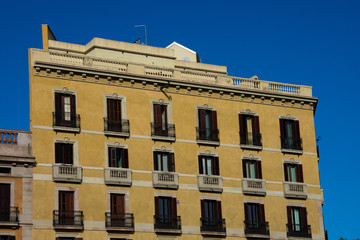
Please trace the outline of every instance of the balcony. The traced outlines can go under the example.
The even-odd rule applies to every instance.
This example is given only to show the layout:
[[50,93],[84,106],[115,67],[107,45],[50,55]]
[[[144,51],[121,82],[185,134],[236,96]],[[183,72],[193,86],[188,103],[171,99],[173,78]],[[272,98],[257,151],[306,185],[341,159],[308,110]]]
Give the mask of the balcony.
[[104,178],[105,184],[110,185],[114,185],[131,186],[132,184],[132,170],[130,169],[120,168],[116,168],[106,167],[108,168],[104,168]]
[[202,218],[200,219],[201,223],[201,228],[200,226],[201,233],[202,235],[217,236],[226,237],[226,224],[225,219],[216,219]]
[[251,238],[269,238],[269,223],[267,222],[249,221],[244,221],[245,225],[245,233],[246,237]]
[[287,224],[287,236],[290,237],[297,237],[308,238],[312,238],[311,227],[310,225],[292,224]]
[[307,197],[307,186],[305,183],[289,182],[284,182],[283,185],[284,192],[284,196],[288,198],[293,198],[306,199]]
[[302,139],[300,138],[294,138],[281,136],[281,151],[287,153],[302,154],[303,152],[302,143]]
[[84,227],[83,218],[84,220],[83,211],[64,211],[54,210],[53,213],[53,226],[55,230],[83,230]]
[[129,127],[129,120],[124,119],[118,120],[114,120],[106,118],[104,118],[104,131],[105,135],[111,136],[126,137],[130,137]]
[[134,218],[133,213],[115,213],[107,212],[105,213],[105,217],[106,219],[105,224],[107,231],[116,231],[129,232],[133,232],[134,230]]
[[198,187],[200,191],[215,192],[222,192],[223,190],[222,178],[221,176],[211,175],[197,175],[198,183]]
[[218,146],[220,145],[219,138],[219,130],[217,129],[206,128],[202,128],[196,127],[196,140],[198,144],[211,145]]
[[179,185],[179,177],[178,173],[172,172],[153,171],[152,175],[153,181],[153,186],[156,188],[161,188],[178,189]]
[[70,164],[53,164],[52,168],[53,178],[54,181],[64,182],[68,182],[81,183],[82,181],[82,168],[81,166],[77,166]]
[[266,194],[266,184],[265,180],[259,179],[255,179],[245,178],[243,179],[242,180],[242,189],[244,194],[258,195],[265,196]]
[[63,113],[59,113],[53,112],[53,129],[56,131],[62,131],[78,133],[80,132],[80,115],[78,114],[73,114],[70,116],[70,120],[64,120],[63,117]]
[[173,124],[160,124],[151,122],[151,135],[153,140],[173,141],[177,140],[176,139],[175,130],[175,125]]
[[154,228],[155,232],[160,233],[164,233],[181,234],[181,217],[179,216],[159,215],[154,215]]
[[18,207],[8,206],[0,206],[0,227],[7,227],[11,228],[18,227],[19,225],[19,212]]
[[240,147],[244,149],[251,149],[258,150],[262,150],[262,135],[260,134],[244,132],[240,132]]

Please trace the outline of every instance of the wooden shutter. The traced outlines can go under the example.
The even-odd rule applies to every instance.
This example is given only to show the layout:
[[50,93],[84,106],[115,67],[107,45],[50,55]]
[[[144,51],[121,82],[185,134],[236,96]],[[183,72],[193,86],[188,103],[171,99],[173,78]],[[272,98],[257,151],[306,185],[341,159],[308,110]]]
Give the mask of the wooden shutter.
[[198,115],[199,127],[200,129],[204,129],[206,127],[205,120],[205,110],[203,109],[198,109]]
[[281,137],[285,137],[285,120],[284,119],[280,119],[280,135]]
[[[287,206],[287,214],[288,224],[290,224],[291,226],[292,222],[291,209],[291,206]],[[288,228],[289,231],[293,230],[292,229],[292,227]]]
[[59,209],[60,211],[64,211],[69,212],[74,211],[74,192],[66,191],[59,191]]
[[262,179],[262,174],[261,161],[255,161],[255,165],[256,169],[255,174],[256,175],[255,178],[260,179]]
[[122,168],[129,168],[128,157],[128,149],[124,149],[126,148],[122,149],[122,157],[123,163],[121,164],[123,164]]
[[293,122],[293,137],[295,138],[294,141],[295,141],[294,143],[294,147],[297,149],[301,149],[300,134],[299,123],[300,122],[296,120],[294,121]]
[[154,124],[161,124],[161,105],[159,104],[153,104],[153,108],[154,120]]
[[55,93],[55,113],[60,114],[62,111],[62,94],[58,93]]
[[109,167],[116,167],[116,149],[113,147],[108,147],[108,159]]
[[247,178],[246,165],[247,162],[244,158],[242,161],[243,176],[245,178]]
[[218,157],[214,157],[213,160],[213,164],[214,162],[213,167],[213,173],[211,174],[216,175],[220,175],[219,166],[219,159]]
[[248,203],[244,203],[244,207],[245,221],[249,221],[248,210]]
[[153,159],[154,167],[154,171],[158,171],[159,169],[157,157],[158,153],[154,151],[153,154]]
[[177,211],[176,198],[171,198],[171,207],[170,212],[172,217],[176,217],[177,215]]
[[260,116],[253,116],[252,123],[252,129],[253,133],[259,134],[260,132],[259,117]]
[[70,117],[71,121],[76,121],[76,110],[75,95],[71,94],[70,96],[69,94],[70,100]]
[[60,238],[58,237],[55,238],[56,240],[60,240]]
[[201,217],[204,218],[206,217],[205,210],[205,200],[201,200]]
[[175,172],[175,166],[174,153],[169,153],[168,157],[168,161],[169,171],[171,172]]
[[300,229],[305,231],[307,229],[303,227],[306,226],[307,226],[307,212],[305,207],[301,207],[300,210],[300,224],[302,228],[303,229]]
[[298,164],[296,167],[296,174],[297,182],[303,183],[303,168],[301,164]]
[[155,204],[155,215],[159,215],[159,197],[155,197],[155,202],[154,200]]
[[64,163],[67,164],[73,164],[73,144],[63,144],[63,148],[64,154],[63,152],[64,158]]
[[261,223],[265,222],[265,215],[264,204],[259,204],[259,219]]
[[288,168],[288,164],[286,163],[283,164],[284,168],[284,173],[285,181],[289,181],[288,170],[287,172]]
[[111,204],[110,202],[111,208],[111,213],[124,213],[125,211],[125,195],[123,194],[111,194]]
[[222,212],[221,205],[221,201],[216,201],[216,214],[215,212],[216,216],[216,219],[222,219]]
[[[211,111],[211,125],[210,125],[212,130],[216,130],[217,128],[217,112],[215,111]],[[215,131],[214,133],[216,133]]]
[[165,122],[161,124],[165,124],[165,125],[167,129],[167,124],[168,120],[167,115],[167,105],[162,105],[163,110],[165,114]]
[[[1,183],[0,186],[0,207],[10,207],[10,184],[5,184]],[[4,208],[3,210],[5,210]]]
[[199,174],[204,174],[203,171],[202,156],[200,155],[198,156],[199,170]]
[[58,143],[55,143],[55,163],[61,163],[60,154],[60,147],[61,149],[60,145],[62,144]]
[[239,124],[240,140],[240,144],[246,144],[246,135],[245,131],[246,133],[244,126],[244,116],[243,114],[239,114]]

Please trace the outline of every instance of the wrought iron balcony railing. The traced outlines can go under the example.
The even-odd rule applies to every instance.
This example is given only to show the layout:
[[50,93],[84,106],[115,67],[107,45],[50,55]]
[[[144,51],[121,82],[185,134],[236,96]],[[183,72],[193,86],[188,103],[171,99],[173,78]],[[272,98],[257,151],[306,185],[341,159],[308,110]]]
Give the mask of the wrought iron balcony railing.
[[70,118],[69,120],[65,120],[64,117],[64,113],[58,112],[53,112],[53,126],[54,128],[58,128],[58,130],[67,130],[64,128],[71,128],[73,129],[80,130],[80,115],[78,114],[70,114]]
[[269,224],[268,222],[250,221],[244,221],[245,225],[245,234],[254,234],[269,235]]
[[164,124],[151,122],[151,135],[154,139],[154,137],[158,137],[174,139],[176,138],[175,131],[175,125],[173,124]]
[[225,219],[207,218],[200,218],[201,224],[201,228],[200,228],[202,232],[218,232],[225,233],[226,231],[226,223]]
[[134,218],[133,213],[118,213],[106,212],[105,215],[106,220],[105,223],[106,228],[111,228],[115,229],[117,228],[121,229],[126,230],[126,229],[131,231],[134,230]]
[[262,147],[262,135],[259,133],[244,132],[240,132],[240,144],[243,145],[259,147]]
[[19,211],[18,207],[10,206],[0,206],[0,226],[2,222],[3,223],[18,223],[19,221]]
[[301,151],[303,150],[302,143],[302,139],[300,138],[287,137],[281,136],[281,148],[283,149]]
[[208,128],[204,128],[196,127],[196,140],[199,141],[206,141],[219,143],[219,130],[217,129]]
[[130,127],[129,120],[125,119],[115,120],[107,118],[104,118],[104,132],[106,133],[110,133],[108,132],[123,134],[124,136],[130,134]]
[[53,213],[53,226],[56,227],[66,226],[73,227],[83,227],[84,224],[83,221],[84,218],[83,211],[66,211],[54,210]]
[[154,215],[154,229],[158,229],[177,230],[181,230],[181,218],[180,216],[162,215]]
[[301,237],[310,238],[312,237],[311,228],[311,226],[310,225],[294,224],[287,224],[287,236],[297,237]]

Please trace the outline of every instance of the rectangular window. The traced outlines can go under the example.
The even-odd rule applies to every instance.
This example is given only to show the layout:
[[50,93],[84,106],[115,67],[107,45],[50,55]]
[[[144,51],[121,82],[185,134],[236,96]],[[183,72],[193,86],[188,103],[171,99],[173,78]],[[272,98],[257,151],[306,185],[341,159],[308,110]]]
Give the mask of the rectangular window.
[[55,143],[55,163],[68,164],[73,164],[73,144],[59,143]]
[[240,138],[240,144],[246,145],[257,146],[262,146],[261,140],[260,127],[259,122],[259,118],[258,116],[242,114],[239,114],[239,118]]
[[199,140],[203,140],[218,141],[218,133],[217,120],[217,116],[216,111],[202,109],[198,109],[198,136]]
[[287,207],[288,221],[288,230],[291,232],[299,232],[306,233],[308,232],[307,219],[307,213],[306,208],[302,207],[295,207],[289,206]]
[[125,227],[126,223],[125,208],[125,195],[123,194],[110,194],[110,214],[111,226]]
[[262,172],[261,165],[261,161],[249,160],[243,159],[243,177],[245,178],[262,179]]
[[55,121],[56,125],[61,126],[63,126],[74,127],[74,126],[76,122],[76,114],[75,99],[75,95],[71,94],[65,94],[55,92]]
[[302,149],[302,141],[300,137],[299,125],[299,121],[295,120],[284,119],[280,119],[280,125],[281,143],[281,147],[285,149],[303,150]]
[[177,224],[177,213],[176,198],[168,197],[155,197],[155,218],[157,223],[173,224]]
[[265,219],[264,206],[263,204],[253,203],[246,203],[244,204],[245,212],[245,220],[246,228],[249,229],[260,229],[264,228],[265,231]]
[[168,152],[162,152],[154,151],[153,155],[154,167],[154,171],[174,172],[175,172],[175,166],[174,153]]
[[111,99],[107,99],[107,116],[108,124],[107,122],[108,129],[106,130],[110,131],[114,131],[121,132],[122,128],[122,124],[121,105],[121,100]]
[[154,134],[158,136],[168,136],[168,120],[167,105],[165,104],[153,104],[153,129]]
[[109,167],[120,168],[128,168],[128,149],[122,148],[108,147],[108,163]]
[[210,175],[219,175],[219,161],[218,157],[212,156],[208,156],[200,155],[198,156],[199,168],[199,174]]
[[10,184],[6,184],[2,183],[0,185],[0,205],[1,209],[0,216],[0,221],[4,221],[5,222],[10,220]]
[[74,192],[70,191],[59,191],[59,221],[60,225],[73,225],[74,223]]
[[217,226],[217,225],[221,226],[222,224],[222,216],[221,203],[220,201],[212,200],[201,200],[201,201],[202,223],[206,225],[207,226]]
[[302,183],[303,181],[303,172],[302,165],[300,164],[296,164],[284,163],[284,171],[285,181],[288,182],[297,182]]

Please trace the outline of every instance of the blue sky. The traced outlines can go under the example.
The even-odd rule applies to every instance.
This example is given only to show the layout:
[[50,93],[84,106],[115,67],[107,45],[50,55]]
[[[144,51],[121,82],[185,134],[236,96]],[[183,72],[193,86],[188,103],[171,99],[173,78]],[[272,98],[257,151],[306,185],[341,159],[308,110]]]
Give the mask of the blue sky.
[[321,181],[325,197],[324,211],[326,228],[329,232],[329,239],[347,238],[352,239],[360,238],[360,228],[357,220],[360,213],[359,206],[353,206],[359,203],[358,172],[360,161],[356,145],[359,140],[359,124],[360,56],[360,1],[303,0],[299,1],[280,0],[194,1],[144,1],[140,0],[134,1],[9,1],[1,0],[0,5],[0,114],[0,128],[21,129],[29,130],[28,63],[27,48],[42,48],[41,33],[41,24],[49,24],[59,41],[85,44],[94,37],[133,42],[144,33],[142,29],[133,27],[137,24],[147,24],[148,32],[148,45],[162,47],[176,41],[198,52],[203,62],[228,66],[229,75],[243,77],[258,75],[260,79],[313,86],[313,95],[319,98],[319,102],[315,117],[317,136],[321,136],[320,146],[321,156],[320,163]]

